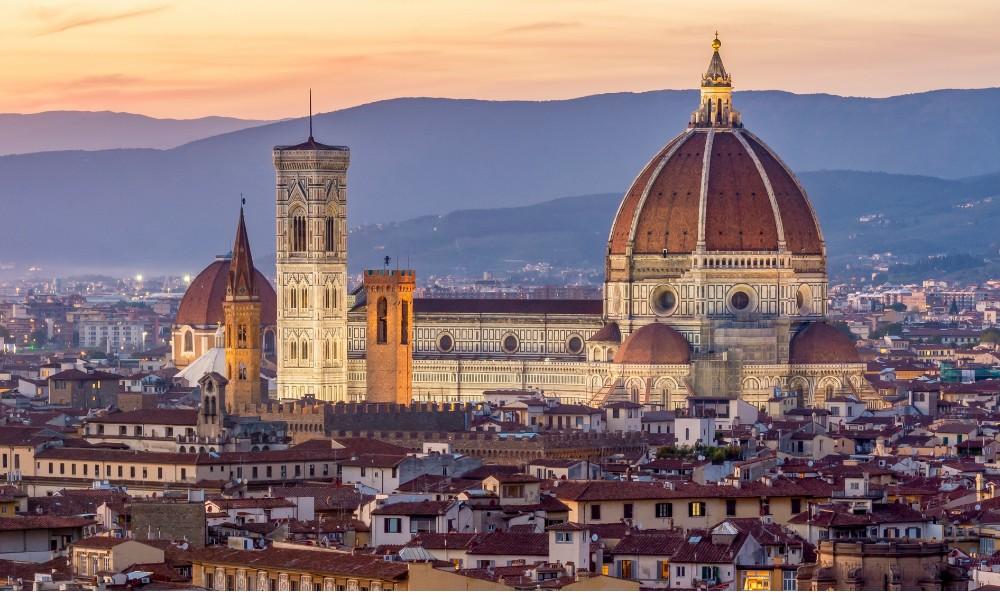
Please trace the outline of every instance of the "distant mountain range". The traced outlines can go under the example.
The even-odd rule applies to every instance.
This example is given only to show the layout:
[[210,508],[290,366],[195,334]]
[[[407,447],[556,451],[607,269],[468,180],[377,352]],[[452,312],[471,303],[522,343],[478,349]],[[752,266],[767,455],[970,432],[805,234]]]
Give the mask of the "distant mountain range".
[[191,119],[174,119],[154,118],[138,114],[103,111],[98,112],[78,111],[50,111],[31,114],[0,113],[0,155],[65,150],[98,150],[128,148],[168,149],[199,139],[264,124],[271,121],[252,120],[213,116]]
[[[935,254],[996,255],[1000,242],[992,233],[1000,228],[1000,174],[959,180],[851,171],[801,172],[800,179],[809,192],[823,228],[831,269],[843,274],[859,257],[891,251],[905,261],[917,262]],[[464,268],[464,274],[474,275],[484,271],[503,271],[544,260],[557,268],[602,269],[609,229],[621,197],[619,192],[558,199],[524,207],[457,211],[440,217],[428,216],[385,225],[361,227],[350,235],[350,254],[353,271],[376,264],[387,254],[408,262],[427,275],[445,275]]]
[[[661,91],[637,94],[610,94],[550,102],[498,102],[415,98],[377,102],[315,117],[316,139],[353,147],[348,187],[353,263],[357,268],[379,253],[409,253],[412,266],[426,271],[468,263],[476,248],[500,260],[598,261],[618,198],[655,150],[683,128],[698,95],[693,91]],[[304,119],[293,119],[208,137],[167,150],[58,151],[0,157],[0,200],[5,222],[0,248],[4,262],[124,274],[134,270],[195,271],[230,246],[241,192],[248,197],[248,222],[255,252],[262,257],[274,252],[272,145],[298,142],[307,135]],[[992,204],[957,210],[962,200],[978,201],[993,193],[996,176],[958,179],[1000,170],[1000,129],[983,121],[1000,105],[1000,89],[938,91],[883,99],[849,98],[764,91],[739,93],[735,98],[748,127],[763,138],[798,172],[837,168],[838,172],[804,174],[804,182],[820,212],[832,255],[895,244],[918,254],[949,246],[953,231],[959,244],[985,246]],[[466,223],[446,237],[440,230],[420,231],[431,220],[403,220],[475,209],[504,209],[586,194],[590,199],[567,208],[565,200],[513,212],[457,213],[446,218]],[[481,215],[478,242],[459,247],[454,244]],[[525,214],[563,232],[535,236]],[[883,230],[878,219],[864,223],[851,220],[879,211],[891,215]],[[842,246],[837,240],[850,231],[861,237]],[[844,170],[921,174],[915,178]],[[537,251],[528,250],[537,237]]]

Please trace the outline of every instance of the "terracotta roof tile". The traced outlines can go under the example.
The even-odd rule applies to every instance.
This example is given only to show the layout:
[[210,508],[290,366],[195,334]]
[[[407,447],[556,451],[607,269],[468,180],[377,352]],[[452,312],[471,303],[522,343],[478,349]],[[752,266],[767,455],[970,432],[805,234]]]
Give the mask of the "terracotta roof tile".
[[216,564],[279,569],[291,571],[302,571],[346,577],[359,577],[376,579],[386,581],[401,581],[405,579],[408,569],[406,564],[395,562],[388,562],[372,555],[353,555],[313,550],[304,550],[284,548],[269,548],[265,550],[252,551],[221,547],[208,547],[190,551],[191,562]]

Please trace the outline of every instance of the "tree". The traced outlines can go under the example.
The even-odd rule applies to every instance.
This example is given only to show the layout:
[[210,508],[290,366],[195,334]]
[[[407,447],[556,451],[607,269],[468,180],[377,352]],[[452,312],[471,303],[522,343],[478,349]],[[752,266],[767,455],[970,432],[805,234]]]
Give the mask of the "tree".
[[898,323],[892,323],[881,326],[874,331],[871,337],[875,339],[881,338],[887,335],[894,336],[898,336],[902,335],[902,325]]
[[841,332],[848,336],[852,341],[857,341],[860,337],[852,331],[847,323],[843,321],[831,321],[829,324],[836,329]]
[[48,341],[47,329],[37,329],[31,334],[30,338],[32,345],[39,348],[44,346]]
[[980,343],[984,345],[993,346],[1000,344],[1000,329],[992,327],[982,331],[980,338]]
[[897,302],[892,304],[887,308],[889,308],[896,312],[907,312],[907,306],[901,302]]

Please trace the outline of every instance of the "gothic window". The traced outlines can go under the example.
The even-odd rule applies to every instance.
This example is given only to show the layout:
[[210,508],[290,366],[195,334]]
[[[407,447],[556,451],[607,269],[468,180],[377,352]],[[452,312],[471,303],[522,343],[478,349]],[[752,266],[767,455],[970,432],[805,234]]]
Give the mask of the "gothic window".
[[408,333],[409,325],[409,302],[403,300],[401,303],[400,338],[400,345],[407,345],[409,342]]
[[246,364],[240,363],[238,369],[238,378],[245,381],[248,378],[247,373],[247,369]]
[[291,340],[289,343],[289,358],[295,360],[298,356],[297,348],[298,344],[296,340]]
[[291,309],[296,309],[298,305],[298,295],[293,287],[288,293],[289,297],[289,305]]
[[291,218],[290,243],[291,252],[302,252],[306,251],[306,218],[304,214],[300,213],[296,213]]
[[300,352],[302,360],[308,360],[309,356],[309,352],[308,347],[309,347],[308,340],[302,340],[301,343],[301,352]]
[[327,339],[324,342],[324,360],[332,360],[331,345],[331,340]]
[[377,307],[377,344],[387,344],[387,302],[386,298],[382,297],[378,300]]
[[240,324],[237,329],[237,347],[241,348],[245,348],[247,343],[247,328],[245,324]]
[[328,282],[324,289],[323,308],[328,310],[332,308],[332,295],[333,291],[331,286]]
[[184,352],[193,352],[193,334],[190,330],[184,333],[184,339],[183,346]]
[[301,296],[301,308],[305,309],[308,308],[308,288],[304,287],[300,290]]
[[335,219],[332,217],[325,217],[325,251],[330,252],[335,251],[336,247],[335,230]]

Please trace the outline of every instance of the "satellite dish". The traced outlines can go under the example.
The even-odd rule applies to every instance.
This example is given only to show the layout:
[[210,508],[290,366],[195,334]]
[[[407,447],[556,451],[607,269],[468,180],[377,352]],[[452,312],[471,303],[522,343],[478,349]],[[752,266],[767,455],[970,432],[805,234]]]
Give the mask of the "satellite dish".
[[597,542],[599,538],[599,536],[595,533],[591,535],[591,541],[593,542]]
[[813,460],[809,460],[807,463],[808,468],[809,467],[813,467],[814,466],[814,462]]
[[981,504],[979,504],[977,503],[974,508],[978,511],[982,509]]

